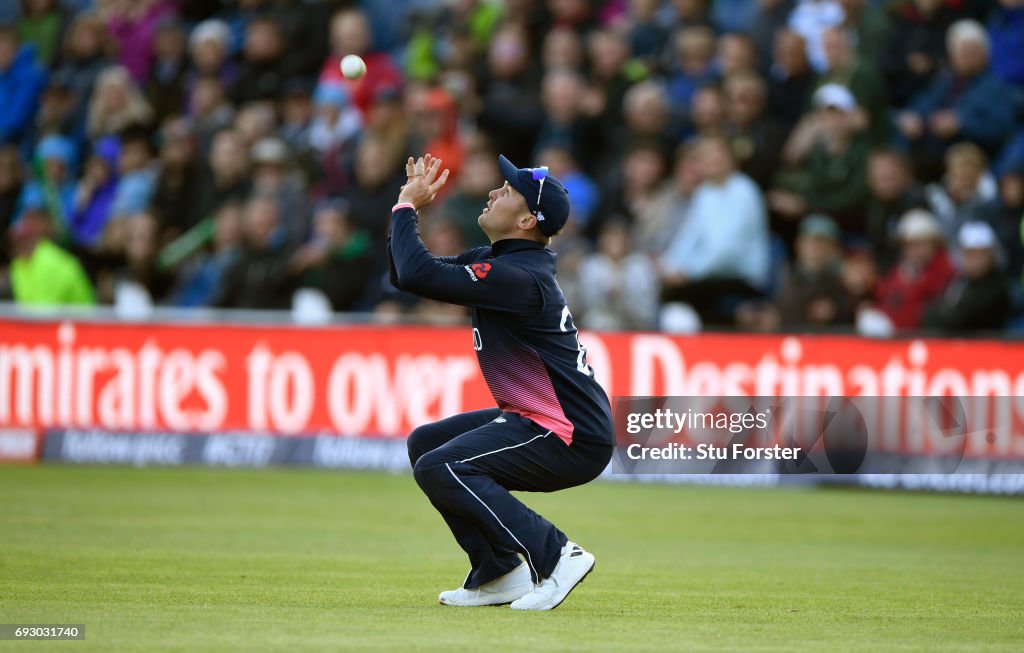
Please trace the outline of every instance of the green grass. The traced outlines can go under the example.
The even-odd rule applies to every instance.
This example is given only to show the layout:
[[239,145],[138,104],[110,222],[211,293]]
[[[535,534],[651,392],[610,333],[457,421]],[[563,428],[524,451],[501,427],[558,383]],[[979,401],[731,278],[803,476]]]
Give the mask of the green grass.
[[527,496],[526,501],[598,556],[598,568],[559,609],[548,613],[522,613],[503,608],[458,609],[436,604],[437,591],[457,586],[466,572],[465,558],[409,476],[298,471],[41,467],[0,469],[0,622],[85,623],[88,637],[79,643],[0,642],[0,650],[151,651],[522,651],[816,650],[1024,650],[1024,502],[1015,499],[831,490],[731,489],[599,483],[556,494]]

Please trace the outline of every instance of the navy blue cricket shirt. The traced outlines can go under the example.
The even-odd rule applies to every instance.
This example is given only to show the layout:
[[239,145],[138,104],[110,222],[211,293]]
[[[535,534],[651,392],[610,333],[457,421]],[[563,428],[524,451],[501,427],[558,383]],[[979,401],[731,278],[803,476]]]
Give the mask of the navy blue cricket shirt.
[[411,203],[395,205],[387,245],[391,281],[395,287],[423,297],[469,307],[471,311],[474,349],[484,378],[499,409],[523,415],[569,444],[575,440],[613,443],[614,439],[608,396],[594,378],[562,291],[556,282],[556,255],[538,242],[525,239],[500,240],[489,247],[476,248],[453,257],[435,257],[427,250],[418,233],[418,217]]

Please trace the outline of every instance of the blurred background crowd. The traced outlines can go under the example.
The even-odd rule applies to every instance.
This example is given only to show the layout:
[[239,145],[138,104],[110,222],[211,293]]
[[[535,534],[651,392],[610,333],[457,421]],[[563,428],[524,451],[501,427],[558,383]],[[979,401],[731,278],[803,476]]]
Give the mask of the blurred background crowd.
[[[447,189],[420,221],[426,244],[438,256],[487,243],[476,222],[490,191],[502,184],[495,155],[502,152],[518,165],[545,165],[569,188],[574,217],[552,246],[559,254],[559,279],[581,327],[597,329],[804,331],[849,330],[875,335],[909,332],[1014,334],[1024,332],[1024,0],[292,0],[4,0],[0,13],[0,297],[20,303],[329,310],[434,321],[465,319],[464,309],[417,300],[388,284],[383,242],[408,155],[435,154],[453,171]],[[340,76],[340,57],[360,53],[369,73],[354,83]]]

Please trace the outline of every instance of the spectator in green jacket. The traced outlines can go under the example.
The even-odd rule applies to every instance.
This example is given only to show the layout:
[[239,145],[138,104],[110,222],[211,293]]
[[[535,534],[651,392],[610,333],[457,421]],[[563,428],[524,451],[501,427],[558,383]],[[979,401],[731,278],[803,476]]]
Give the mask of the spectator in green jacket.
[[776,188],[768,193],[769,205],[773,212],[791,225],[809,212],[819,212],[832,216],[846,231],[863,232],[863,208],[868,196],[866,176],[868,144],[864,136],[857,133],[858,107],[851,91],[837,84],[825,84],[814,93],[813,100],[816,111],[803,120],[791,136],[783,151],[783,160],[791,167],[776,176]]

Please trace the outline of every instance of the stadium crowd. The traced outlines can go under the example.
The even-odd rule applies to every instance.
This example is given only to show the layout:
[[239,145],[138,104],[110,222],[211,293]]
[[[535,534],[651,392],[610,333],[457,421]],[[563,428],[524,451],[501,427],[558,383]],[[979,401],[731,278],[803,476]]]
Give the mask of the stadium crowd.
[[[424,240],[437,256],[487,243],[475,222],[491,189],[502,185],[495,154],[502,152],[518,165],[545,165],[569,188],[574,217],[552,245],[560,255],[560,281],[580,326],[597,329],[737,328],[756,331],[850,329],[877,335],[923,330],[947,333],[1024,331],[1024,0],[402,0],[354,2],[321,0],[8,0],[0,9],[0,295],[28,304],[128,303],[289,310],[300,296],[326,298],[332,310],[435,320],[459,319],[464,312],[399,293],[387,281],[383,242],[408,155],[431,152],[453,171],[446,192],[422,217]],[[349,52],[363,56],[369,72],[357,82],[342,77],[338,60]]]

